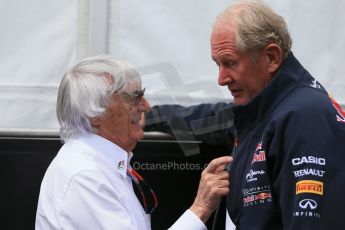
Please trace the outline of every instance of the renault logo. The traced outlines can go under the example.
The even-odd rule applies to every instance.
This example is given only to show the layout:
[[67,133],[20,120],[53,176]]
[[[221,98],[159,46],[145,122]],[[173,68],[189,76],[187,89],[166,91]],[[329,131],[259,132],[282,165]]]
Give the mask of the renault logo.
[[317,202],[311,199],[304,199],[299,202],[299,207],[303,209],[312,209],[312,210],[317,208]]

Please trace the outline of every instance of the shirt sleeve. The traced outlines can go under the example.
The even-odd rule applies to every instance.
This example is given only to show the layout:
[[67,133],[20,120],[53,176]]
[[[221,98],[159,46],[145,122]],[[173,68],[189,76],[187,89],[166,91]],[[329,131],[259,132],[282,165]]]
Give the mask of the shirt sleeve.
[[89,170],[91,171],[86,171],[80,172],[72,178],[67,188],[66,189],[64,198],[58,206],[57,213],[59,225],[66,229],[74,230],[81,229],[88,230],[101,229],[105,230],[110,229],[123,229],[134,230],[136,225],[132,221],[130,217],[130,211],[126,205],[121,199],[121,195],[110,186],[105,183],[103,177],[97,172]]
[[183,229],[188,230],[207,230],[207,228],[203,222],[190,210],[189,209],[185,211],[185,213],[168,229],[171,230],[179,230]]

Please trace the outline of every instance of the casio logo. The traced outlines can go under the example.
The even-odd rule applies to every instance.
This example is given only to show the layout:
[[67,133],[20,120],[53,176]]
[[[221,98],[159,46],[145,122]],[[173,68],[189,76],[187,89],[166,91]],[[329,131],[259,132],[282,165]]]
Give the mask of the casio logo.
[[309,209],[313,210],[317,208],[317,202],[311,199],[304,199],[299,202],[299,207],[303,209]]
[[292,160],[292,164],[295,165],[309,164],[326,165],[326,161],[325,158],[320,158],[312,156],[303,156],[305,157],[297,158],[293,158]]

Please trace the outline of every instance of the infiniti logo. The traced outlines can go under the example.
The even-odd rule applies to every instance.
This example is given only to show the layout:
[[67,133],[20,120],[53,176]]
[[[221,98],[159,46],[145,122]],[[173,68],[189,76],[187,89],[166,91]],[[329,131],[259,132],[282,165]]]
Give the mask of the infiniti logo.
[[317,202],[311,199],[304,199],[299,202],[299,207],[303,209],[307,209],[308,208],[312,209],[312,210],[317,208]]

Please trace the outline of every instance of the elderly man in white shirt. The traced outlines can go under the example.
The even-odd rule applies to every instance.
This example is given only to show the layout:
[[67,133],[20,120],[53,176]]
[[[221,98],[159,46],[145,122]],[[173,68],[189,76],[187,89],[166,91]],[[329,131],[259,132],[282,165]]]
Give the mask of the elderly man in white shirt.
[[[150,105],[143,96],[145,91],[141,89],[141,82],[139,74],[128,63],[100,56],[82,60],[66,72],[60,84],[57,102],[57,115],[60,126],[60,135],[65,143],[60,150],[48,168],[42,182],[36,216],[36,230],[65,229],[101,230],[112,229],[136,229],[147,230],[151,229],[150,220],[150,214],[157,203],[148,208],[146,200],[141,204],[134,192],[132,184],[133,177],[131,173],[131,167],[129,163],[132,156],[132,151],[138,141],[145,136],[140,122],[144,112],[150,110]],[[220,197],[228,193],[229,189],[229,175],[224,170],[224,165],[232,161],[231,157],[222,157],[212,161],[207,168],[203,171],[197,195],[193,204],[170,229],[189,229],[197,230],[206,229],[205,223],[219,203]],[[153,191],[151,199],[156,201]]]

